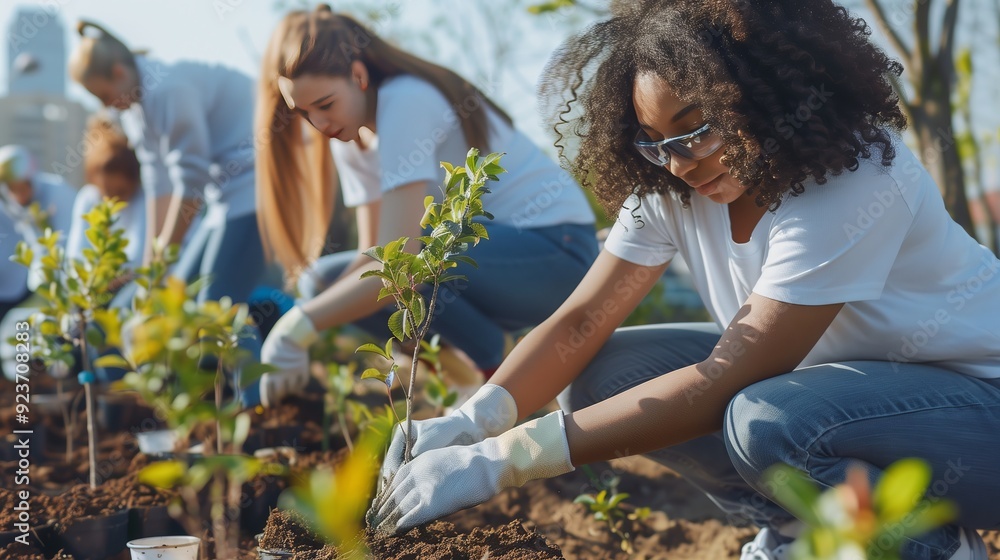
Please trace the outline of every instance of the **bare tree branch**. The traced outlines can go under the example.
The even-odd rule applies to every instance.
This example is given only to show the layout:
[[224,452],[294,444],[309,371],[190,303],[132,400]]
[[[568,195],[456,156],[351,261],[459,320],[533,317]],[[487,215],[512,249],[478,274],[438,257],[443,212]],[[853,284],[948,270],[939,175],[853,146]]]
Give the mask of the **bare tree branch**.
[[931,51],[930,28],[930,1],[915,0],[916,8],[914,23],[914,37],[917,42],[915,67],[914,84],[919,90],[922,96],[928,93],[935,74],[933,69],[934,56]]
[[954,46],[956,34],[956,30],[960,0],[948,0],[944,17],[940,41],[938,56],[950,60],[954,60]]
[[879,0],[865,0],[866,4],[874,14],[876,23],[888,37],[891,42],[906,65],[909,66],[913,61],[912,59],[913,55],[910,49],[905,43],[902,38],[890,22],[882,5]]
[[889,79],[899,98],[899,104],[908,121],[912,123],[914,118],[914,108],[907,96],[905,89],[905,85],[900,77],[890,74]]

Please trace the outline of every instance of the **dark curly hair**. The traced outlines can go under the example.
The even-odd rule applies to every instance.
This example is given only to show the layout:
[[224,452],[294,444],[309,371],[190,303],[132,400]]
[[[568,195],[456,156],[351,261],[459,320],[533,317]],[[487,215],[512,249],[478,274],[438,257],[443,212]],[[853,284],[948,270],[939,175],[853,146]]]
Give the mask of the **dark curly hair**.
[[[877,153],[887,168],[895,157],[889,130],[901,131],[907,126],[891,82],[902,73],[902,66],[869,41],[870,26],[830,0],[637,0],[614,2],[612,17],[567,40],[549,62],[538,92],[556,135],[561,158],[594,194],[612,217],[630,194],[677,192],[686,206],[692,189],[682,180],[641,157],[631,145],[639,126],[633,104],[633,82],[638,74],[652,72],[664,79],[684,102],[697,104],[714,131],[724,139],[723,165],[756,197],[756,203],[776,209],[785,193],[801,194],[808,179],[824,185],[827,176],[857,169],[860,160]],[[568,163],[567,142],[578,142],[578,155]],[[819,108],[811,106],[813,97],[822,102]]]

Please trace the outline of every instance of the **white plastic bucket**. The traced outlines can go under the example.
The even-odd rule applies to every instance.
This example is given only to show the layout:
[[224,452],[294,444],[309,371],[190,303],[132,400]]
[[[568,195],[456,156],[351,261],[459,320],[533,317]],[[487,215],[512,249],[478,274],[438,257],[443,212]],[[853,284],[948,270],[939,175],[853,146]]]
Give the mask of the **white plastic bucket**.
[[200,544],[200,538],[191,536],[161,536],[132,540],[127,543],[132,560],[198,560]]
[[141,432],[136,434],[140,451],[148,455],[165,455],[173,453],[176,438],[173,430],[153,430],[155,431]]

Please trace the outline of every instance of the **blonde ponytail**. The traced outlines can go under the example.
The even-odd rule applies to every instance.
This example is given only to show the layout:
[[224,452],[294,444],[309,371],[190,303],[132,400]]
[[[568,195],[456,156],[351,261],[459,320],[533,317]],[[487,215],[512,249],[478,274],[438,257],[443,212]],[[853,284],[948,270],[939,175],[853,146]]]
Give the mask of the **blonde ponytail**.
[[258,222],[267,258],[281,263],[288,283],[295,282],[310,262],[321,254],[333,211],[336,176],[328,138],[303,122],[287,105],[278,88],[277,82],[283,68],[283,46],[289,21],[287,17],[273,35],[263,56],[255,116],[256,167]]
[[112,69],[115,64],[122,64],[132,69],[136,68],[134,55],[124,43],[97,23],[85,20],[79,20],[76,25],[76,31],[81,37],[79,45],[72,55],[69,67],[71,77],[79,83],[94,77],[110,78],[112,74]]

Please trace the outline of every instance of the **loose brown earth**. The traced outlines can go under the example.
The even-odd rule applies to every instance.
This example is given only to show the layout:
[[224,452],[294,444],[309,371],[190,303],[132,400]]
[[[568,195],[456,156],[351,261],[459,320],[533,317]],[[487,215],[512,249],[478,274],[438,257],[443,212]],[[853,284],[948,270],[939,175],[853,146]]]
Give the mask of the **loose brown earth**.
[[[621,477],[620,491],[631,493],[628,504],[651,507],[654,513],[643,523],[630,526],[634,553],[630,556],[619,550],[620,541],[611,534],[603,523],[593,520],[584,507],[571,501],[582,492],[594,492],[581,469],[555,479],[531,482],[519,489],[508,490],[486,503],[398,537],[387,539],[369,535],[368,543],[374,557],[384,559],[472,559],[492,558],[525,560],[559,558],[576,559],[738,559],[740,546],[752,538],[754,529],[730,525],[710,501],[670,471],[645,459],[633,458],[592,466],[601,479],[613,474]],[[60,415],[36,416],[33,420],[45,425],[49,436],[45,450],[32,449],[31,492],[31,513],[37,528],[52,520],[59,523],[129,507],[165,505],[173,494],[143,485],[136,480],[136,472],[150,460],[138,452],[134,432],[161,427],[149,408],[135,412],[117,434],[102,434],[97,455],[102,486],[94,492],[87,484],[88,470],[84,414],[79,412],[81,428],[75,439],[77,447],[69,463],[63,461],[64,432]],[[343,455],[343,441],[333,437],[334,451],[318,452],[322,430],[319,398],[315,395],[286,403],[276,410],[254,416],[254,428],[301,425],[301,433],[268,444],[289,446],[297,451],[293,467],[293,479],[312,466],[337,462]],[[0,531],[12,529],[17,462],[0,462]],[[0,435],[9,434],[15,427],[12,410],[13,384],[0,379]],[[0,548],[0,559],[47,560],[71,557],[42,554],[40,548],[15,544]],[[241,539],[239,560],[257,558],[253,534],[245,532]],[[991,558],[1000,559],[1000,531],[984,532]],[[295,556],[303,560],[326,560],[334,552],[330,548],[323,552]],[[267,484],[248,485],[248,495],[261,496]],[[32,390],[51,390],[40,377]],[[127,550],[109,560],[127,560]],[[205,549],[215,548],[205,533]]]

